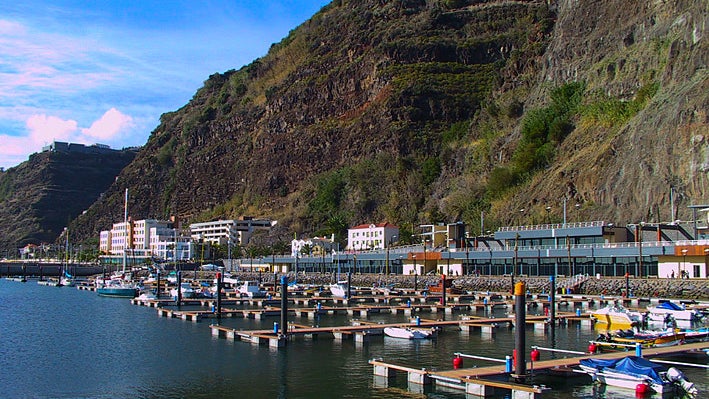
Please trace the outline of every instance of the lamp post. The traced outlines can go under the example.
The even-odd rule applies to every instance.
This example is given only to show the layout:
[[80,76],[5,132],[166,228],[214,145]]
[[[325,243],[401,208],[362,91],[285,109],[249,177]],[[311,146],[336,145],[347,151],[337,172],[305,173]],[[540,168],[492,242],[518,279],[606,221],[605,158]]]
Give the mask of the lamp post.
[[416,254],[414,254],[412,255],[414,266],[414,273],[415,275],[419,273],[418,272],[416,262]]
[[681,250],[683,257],[683,264],[680,273],[680,277],[681,279],[684,278],[686,266],[686,256],[688,251],[686,248]]
[[546,206],[545,208],[547,215],[547,223],[550,224],[551,224],[550,220],[550,216],[551,206]]

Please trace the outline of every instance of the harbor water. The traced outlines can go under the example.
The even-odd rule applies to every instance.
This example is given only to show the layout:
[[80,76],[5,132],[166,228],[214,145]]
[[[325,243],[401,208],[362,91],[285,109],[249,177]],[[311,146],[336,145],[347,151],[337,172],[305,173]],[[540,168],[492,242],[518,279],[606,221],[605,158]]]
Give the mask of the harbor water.
[[[446,330],[433,340],[409,341],[386,337],[373,337],[368,343],[341,342],[330,339],[295,340],[280,350],[212,337],[209,319],[196,323],[175,319],[159,318],[155,309],[132,305],[129,300],[99,297],[96,293],[68,287],[49,287],[37,285],[34,280],[23,283],[1,279],[0,284],[0,385],[2,398],[363,398],[398,398],[402,397],[467,398],[462,392],[427,388],[410,390],[403,374],[385,388],[375,383],[369,359],[380,358],[387,362],[421,368],[445,370],[452,368],[453,353],[460,352],[502,359],[511,354],[514,346],[513,330],[501,328],[494,336],[466,335],[454,330]],[[635,397],[632,391],[593,386],[588,376],[544,381],[553,391],[543,394],[544,398],[620,398]],[[552,343],[550,335],[527,329],[527,344],[583,351],[596,334],[592,329],[572,325],[558,328]],[[223,326],[244,329],[271,329],[276,318],[262,320],[222,319]],[[682,367],[683,373],[699,387],[701,398],[709,393],[709,371]],[[324,326],[350,323],[351,316],[323,316],[319,319],[289,318],[293,323]],[[382,315],[368,317],[369,321],[405,321],[404,316]],[[465,359],[465,367],[492,365],[485,362]],[[508,310],[499,308],[493,315],[503,317]],[[441,316],[424,313],[421,317],[436,318]],[[707,357],[692,360],[707,363]],[[446,316],[458,319],[460,313]],[[545,352],[543,360],[552,356]]]

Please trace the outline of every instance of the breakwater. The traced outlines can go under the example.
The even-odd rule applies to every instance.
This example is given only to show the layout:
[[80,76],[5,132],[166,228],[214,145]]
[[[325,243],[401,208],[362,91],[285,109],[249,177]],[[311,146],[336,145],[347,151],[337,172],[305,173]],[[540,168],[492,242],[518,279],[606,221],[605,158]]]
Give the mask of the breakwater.
[[[677,279],[631,278],[627,279],[631,295],[639,297],[654,297],[704,300],[709,299],[709,279]],[[351,278],[352,286],[371,287],[391,285],[401,288],[414,288],[423,289],[429,285],[436,285],[440,280],[440,276],[415,276],[368,274],[353,274]],[[446,277],[453,280],[453,285],[465,291],[488,291],[499,292],[512,291],[512,276],[468,276]],[[626,288],[626,278],[604,277],[598,278],[590,277],[572,289],[572,293],[577,294],[621,296]],[[531,277],[522,277],[516,276],[514,281],[525,281],[528,290],[532,293],[542,293],[549,292],[551,285],[549,276]],[[304,284],[322,285],[336,282],[336,276],[330,273],[308,273],[298,274],[297,282]],[[254,280],[260,279],[265,283],[273,283],[274,275],[265,273],[235,272],[233,275],[241,279]],[[570,279],[559,276],[556,281],[556,286],[560,293]],[[288,273],[289,281],[294,281],[295,273]],[[341,274],[340,278],[344,280],[345,276]]]

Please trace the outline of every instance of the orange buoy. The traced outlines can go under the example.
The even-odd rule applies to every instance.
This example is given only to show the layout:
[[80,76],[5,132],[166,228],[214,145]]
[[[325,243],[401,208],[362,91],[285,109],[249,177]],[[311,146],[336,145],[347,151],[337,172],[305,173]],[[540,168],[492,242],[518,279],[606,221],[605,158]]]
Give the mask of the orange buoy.
[[456,369],[463,367],[463,361],[462,357],[458,356],[457,355],[454,359],[453,357],[453,368]]
[[588,352],[592,354],[596,353],[597,347],[594,343],[590,343],[588,347]]

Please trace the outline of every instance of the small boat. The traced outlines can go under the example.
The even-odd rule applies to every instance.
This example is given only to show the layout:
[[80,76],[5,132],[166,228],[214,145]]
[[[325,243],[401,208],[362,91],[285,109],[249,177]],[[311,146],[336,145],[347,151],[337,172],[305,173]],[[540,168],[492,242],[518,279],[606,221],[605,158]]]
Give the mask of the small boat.
[[329,288],[331,292],[333,297],[343,298],[347,298],[348,290],[348,285],[347,281],[338,281],[338,283],[336,284],[331,284],[327,287]]
[[639,384],[645,385],[654,392],[660,394],[685,392],[691,395],[697,394],[697,390],[693,383],[687,381],[681,371],[673,367],[667,369],[665,366],[640,357],[631,356],[618,359],[605,359],[589,358],[580,360],[580,369],[592,377],[593,381],[612,386],[636,390]]
[[433,337],[433,330],[429,329],[418,329],[407,327],[385,327],[384,330],[384,334],[390,337],[396,338],[407,339],[425,339]]
[[61,276],[60,281],[60,285],[63,286],[71,287],[75,286],[75,281],[72,275],[70,274],[65,270],[63,276]]
[[244,281],[237,287],[237,291],[243,296],[246,296],[250,298],[262,298],[266,297],[266,291],[261,290],[257,281]]
[[669,315],[676,320],[682,320],[691,321],[700,319],[700,314],[695,310],[687,310],[684,305],[681,306],[669,301],[660,303],[656,306],[647,306],[650,320],[659,321],[665,321]]
[[607,324],[615,328],[629,328],[637,325],[641,325],[643,321],[643,317],[642,313],[630,311],[622,306],[616,304],[612,304],[602,308],[591,312],[590,314],[592,318],[597,321],[595,322]]
[[647,331],[635,332],[631,330],[625,331],[620,330],[614,334],[607,333],[599,335],[598,341],[602,342],[615,343],[627,345],[634,345],[638,343],[644,348],[655,347],[665,347],[683,344],[685,341],[685,333],[671,329],[663,331]]
[[132,284],[118,279],[111,279],[101,285],[97,287],[97,292],[99,296],[111,297],[130,298],[134,298],[137,294],[138,289]]
[[[180,286],[180,290],[182,298],[188,299],[196,297],[196,290],[192,287],[190,283],[186,282],[182,282]],[[177,298],[178,294],[178,290],[177,287],[170,289],[170,294],[172,298]]]

